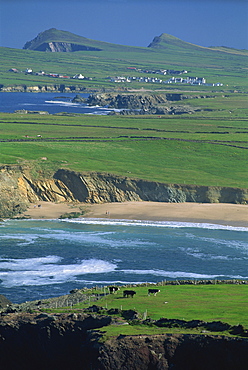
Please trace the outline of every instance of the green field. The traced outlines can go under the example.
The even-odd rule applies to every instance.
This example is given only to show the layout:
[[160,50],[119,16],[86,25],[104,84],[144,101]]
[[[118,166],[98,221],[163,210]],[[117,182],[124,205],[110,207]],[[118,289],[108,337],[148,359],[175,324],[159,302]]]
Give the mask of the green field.
[[[50,175],[59,168],[66,168],[77,171],[94,171],[155,181],[169,183],[190,184],[247,188],[247,173],[246,169],[248,141],[247,119],[245,115],[247,98],[240,94],[237,98],[218,96],[212,99],[190,99],[190,105],[204,103],[207,107],[213,104],[217,107],[215,112],[198,112],[193,115],[173,116],[105,116],[79,115],[72,116],[54,115],[47,115],[43,116],[32,114],[25,115],[0,113],[0,137],[1,143],[0,164],[27,164],[38,172]],[[233,106],[233,114],[228,113]]]
[[[155,296],[147,294],[149,286],[122,287],[116,294],[108,294],[104,295],[104,292],[108,293],[107,287],[104,289],[88,290],[89,297],[97,293],[103,297],[96,302],[89,298],[88,302],[78,304],[73,306],[72,310],[84,309],[94,304],[103,308],[103,312],[112,308],[118,309],[122,311],[131,310],[138,312],[140,321],[149,318],[155,320],[159,320],[160,318],[175,319],[187,321],[194,320],[201,320],[207,322],[220,321],[234,326],[239,324],[248,327],[248,318],[246,314],[248,301],[248,285],[224,284],[212,285],[160,285],[155,288],[160,288],[160,292]],[[169,328],[160,328],[153,326],[142,325],[141,323],[136,323],[138,325],[113,325],[102,328],[108,335],[155,334],[173,332],[198,333],[203,329],[185,329],[177,327]],[[123,291],[126,289],[131,289],[137,292],[134,298],[123,298]],[[57,309],[60,313],[69,309]]]

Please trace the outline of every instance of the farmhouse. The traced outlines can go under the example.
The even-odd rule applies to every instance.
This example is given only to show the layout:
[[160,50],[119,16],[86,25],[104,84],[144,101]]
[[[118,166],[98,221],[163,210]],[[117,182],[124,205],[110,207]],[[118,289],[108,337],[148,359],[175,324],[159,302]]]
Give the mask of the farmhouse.
[[19,72],[16,68],[12,68],[8,70],[10,71],[8,72],[12,72],[17,73]]
[[45,74],[45,72],[43,71],[39,71],[41,72],[36,72],[36,75],[39,76],[44,76]]
[[76,79],[86,79],[84,78],[86,77],[81,74],[77,74],[71,78]]

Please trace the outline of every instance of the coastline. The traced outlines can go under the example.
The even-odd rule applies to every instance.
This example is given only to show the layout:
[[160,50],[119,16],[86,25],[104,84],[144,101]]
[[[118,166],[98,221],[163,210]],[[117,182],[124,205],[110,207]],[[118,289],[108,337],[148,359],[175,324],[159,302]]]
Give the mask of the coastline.
[[34,219],[56,219],[66,213],[86,211],[81,217],[85,218],[108,219],[159,221],[167,221],[215,224],[238,227],[248,227],[248,205],[220,203],[173,203],[151,202],[144,201],[140,202],[107,203],[99,204],[94,204],[78,203],[74,204],[68,203],[56,203],[43,201],[36,204],[31,204],[28,209],[22,216]]

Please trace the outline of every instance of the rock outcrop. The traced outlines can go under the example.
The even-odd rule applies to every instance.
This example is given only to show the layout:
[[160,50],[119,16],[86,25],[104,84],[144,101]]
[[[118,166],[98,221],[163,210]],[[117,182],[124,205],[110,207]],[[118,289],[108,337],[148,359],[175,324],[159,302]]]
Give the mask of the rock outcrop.
[[106,106],[112,109],[120,109],[121,113],[113,112],[110,114],[157,114],[161,115],[168,114],[189,114],[193,113],[197,110],[189,106],[182,105],[170,106],[168,103],[183,100],[188,98],[182,94],[119,94],[103,93],[101,94],[90,94],[86,101],[88,105],[93,106],[97,105],[100,106]]
[[21,194],[19,185],[22,180],[21,175],[21,170],[20,166],[12,167],[12,168],[8,166],[0,168],[0,218],[6,218],[11,217],[19,213],[22,213],[26,208],[29,201],[26,197]]
[[0,345],[1,367],[5,369],[17,370],[50,369],[66,369],[74,368],[88,370],[147,370],[151,369],[164,370],[170,369],[181,370],[185,369],[198,370],[241,370],[245,369],[248,361],[248,340],[244,338],[233,338],[222,336],[184,334],[143,335],[111,337],[103,342],[101,332],[91,331],[111,324],[115,325],[119,323],[109,315],[83,313],[61,314],[49,314],[36,312],[32,314],[24,313],[7,314],[0,318]]
[[0,294],[0,310],[7,307],[7,306],[11,305],[11,301],[8,300],[4,295]]
[[24,211],[29,203],[34,203],[38,201],[71,202],[98,203],[133,201],[174,202],[225,203],[248,204],[248,189],[241,189],[237,188],[173,184],[169,184],[117,176],[109,174],[95,173],[78,173],[73,171],[62,169],[59,170],[48,178],[34,179],[27,169],[17,166],[4,166],[0,168],[0,217],[4,218],[13,216]]
[[77,94],[72,100],[72,103],[86,103],[86,99],[81,96]]
[[197,335],[174,335],[164,334],[166,335],[146,336],[121,336],[108,341],[99,348],[100,357],[99,354],[94,369],[120,369],[131,370],[165,369],[185,370],[183,369],[200,370],[241,369],[245,366],[248,356],[246,352],[248,341],[236,342],[229,338]]
[[153,106],[158,104],[167,103],[166,95],[156,95],[148,94],[150,95],[130,94],[109,94],[104,93],[102,94],[90,94],[87,100],[87,105],[95,105],[106,106],[106,104],[109,108],[124,109],[139,109]]
[[[54,52],[66,52],[85,51],[101,51],[101,49],[88,46],[84,45],[77,44],[68,42],[45,42],[37,47],[36,49],[37,51]],[[27,49],[29,48],[28,46]]]

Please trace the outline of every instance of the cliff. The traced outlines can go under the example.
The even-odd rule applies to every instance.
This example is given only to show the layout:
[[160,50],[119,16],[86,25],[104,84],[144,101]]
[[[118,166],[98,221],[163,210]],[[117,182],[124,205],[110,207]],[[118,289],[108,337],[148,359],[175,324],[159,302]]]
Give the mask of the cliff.
[[48,177],[41,177],[37,179],[32,176],[28,168],[17,166],[2,166],[0,169],[0,217],[11,217],[16,214],[23,212],[29,203],[40,201],[67,202],[101,203],[114,202],[137,201],[172,202],[227,203],[246,204],[248,201],[248,189],[243,189],[227,187],[200,186],[194,185],[169,184],[117,176],[103,173],[79,173],[63,169],[58,170],[52,175]]
[[59,180],[67,187],[78,201],[89,203],[120,202],[125,201],[145,201],[168,202],[178,202],[223,203],[246,203],[248,200],[248,190],[235,188],[190,185],[168,184],[137,179],[133,179],[126,177],[120,177],[109,174],[93,173],[81,174],[65,170],[58,170],[54,175],[54,179]]
[[20,313],[6,314],[0,317],[0,347],[1,365],[3,369],[21,370],[42,369],[67,369],[71,368],[89,370],[146,370],[150,369],[165,370],[169,369],[182,370],[234,370],[242,370],[246,367],[248,359],[248,338],[234,338],[222,336],[183,334],[143,335],[129,336],[121,335],[104,340],[101,333],[93,329],[97,329],[109,325],[120,325],[111,315],[99,315],[86,313],[58,314],[37,313]]
[[[84,45],[77,44],[68,42],[47,42],[43,43],[38,47],[34,50],[40,51],[51,52],[66,52],[85,51],[100,51],[101,49],[88,46]],[[27,47],[27,49],[30,49],[30,47]]]

